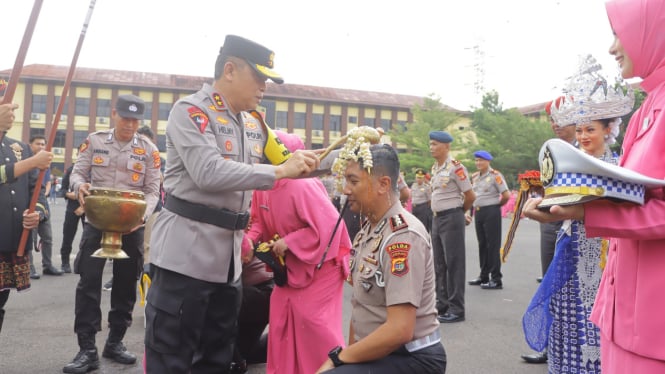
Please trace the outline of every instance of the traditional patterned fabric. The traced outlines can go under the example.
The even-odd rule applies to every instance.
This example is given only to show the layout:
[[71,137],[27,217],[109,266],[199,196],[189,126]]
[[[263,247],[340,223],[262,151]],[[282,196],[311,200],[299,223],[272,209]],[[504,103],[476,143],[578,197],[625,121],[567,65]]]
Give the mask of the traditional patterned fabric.
[[0,291],[8,289],[14,288],[18,291],[26,290],[30,288],[30,280],[29,275],[30,271],[29,266],[29,255],[18,257],[15,252],[13,253],[0,253]]
[[[591,323],[590,318],[603,270],[602,262],[604,250],[607,246],[606,241],[600,238],[587,238],[584,226],[581,222],[566,220],[558,235],[555,254],[551,264],[523,317],[523,328],[527,342],[533,350],[542,351],[547,345],[548,353],[548,368],[550,373],[576,373],[595,374],[600,373],[600,333],[598,327]],[[608,153],[600,159],[616,165],[617,156]]]

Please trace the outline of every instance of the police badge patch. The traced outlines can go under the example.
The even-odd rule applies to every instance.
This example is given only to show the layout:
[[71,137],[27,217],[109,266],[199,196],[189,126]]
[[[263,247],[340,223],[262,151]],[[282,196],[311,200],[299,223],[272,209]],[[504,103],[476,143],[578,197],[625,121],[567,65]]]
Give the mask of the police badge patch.
[[391,266],[390,270],[393,275],[401,277],[405,275],[409,272],[408,259],[408,255],[411,245],[407,243],[402,242],[398,242],[389,245],[386,249],[386,251],[389,255],[391,260]]
[[202,134],[204,133],[207,126],[209,122],[207,115],[199,108],[195,106],[188,107],[189,116],[192,121],[197,127]]

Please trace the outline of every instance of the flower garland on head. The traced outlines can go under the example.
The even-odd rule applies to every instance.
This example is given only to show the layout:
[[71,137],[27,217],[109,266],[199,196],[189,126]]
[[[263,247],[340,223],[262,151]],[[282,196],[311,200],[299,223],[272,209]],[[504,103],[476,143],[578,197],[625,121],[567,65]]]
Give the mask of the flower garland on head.
[[348,138],[346,142],[334,162],[331,169],[335,176],[335,184],[338,191],[342,192],[344,181],[344,174],[349,160],[357,162],[362,159],[363,168],[370,174],[373,163],[372,155],[370,149],[370,141],[366,140],[362,133],[362,129],[358,128],[355,128],[349,131]]

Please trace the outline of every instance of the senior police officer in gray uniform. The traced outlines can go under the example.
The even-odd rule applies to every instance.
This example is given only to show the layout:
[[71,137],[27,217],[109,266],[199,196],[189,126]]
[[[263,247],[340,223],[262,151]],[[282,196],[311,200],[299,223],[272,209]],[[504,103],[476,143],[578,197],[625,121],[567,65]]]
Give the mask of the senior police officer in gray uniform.
[[479,250],[480,274],[476,279],[469,281],[469,285],[479,285],[484,289],[502,289],[502,279],[500,253],[501,241],[501,207],[510,199],[510,194],[503,176],[500,172],[491,168],[490,162],[493,158],[489,152],[482,150],[474,152],[475,163],[478,170],[472,176],[473,189],[477,197],[473,204],[474,212],[475,227]]
[[350,278],[353,286],[352,313],[349,344],[346,348],[334,347],[318,372],[341,374],[380,373],[386,374],[401,373],[444,373],[446,366],[446,355],[440,340],[439,324],[436,318],[435,279],[432,252],[428,233],[420,221],[400,205],[397,186],[399,162],[396,151],[390,145],[375,145],[370,147],[373,165],[369,173],[363,165],[353,161],[348,162],[345,174],[347,183],[344,192],[348,197],[349,209],[368,218],[354,240],[350,270]]
[[439,314],[438,318],[440,322],[446,323],[459,322],[465,319],[464,299],[465,287],[465,221],[464,212],[471,208],[475,197],[466,168],[461,163],[450,156],[450,144],[453,140],[452,136],[444,131],[432,131],[429,135],[430,140],[429,145],[431,154],[435,160],[431,170],[432,208],[434,215],[431,234],[435,268],[437,279],[437,307]]
[[231,362],[236,331],[236,324],[241,297],[241,268],[240,247],[249,216],[248,210],[252,189],[271,189],[277,179],[306,176],[320,165],[318,159],[312,151],[296,151],[283,163],[276,166],[264,163],[269,155],[265,147],[275,141],[259,113],[254,110],[265,93],[267,78],[281,84],[284,80],[272,69],[274,53],[261,45],[235,35],[228,35],[217,58],[213,85],[205,84],[201,90],[178,101],[171,111],[166,129],[167,163],[163,185],[167,195],[164,208],[155,222],[151,238],[151,259],[154,269],[154,277],[147,297],[145,345],[147,373],[213,373],[226,372]]
[[[71,188],[77,192],[81,205],[85,206],[85,196],[89,195],[89,188],[109,188],[143,192],[147,206],[144,216],[144,223],[156,206],[159,196],[160,171],[159,151],[148,138],[136,133],[144,112],[145,102],[135,95],[122,95],[117,98],[111,117],[115,126],[111,129],[90,134],[81,147],[79,155],[70,177]],[[85,225],[81,240],[80,250],[75,260],[74,269],[81,276],[76,290],[74,330],[77,334],[80,351],[72,361],[63,368],[64,373],[83,373],[98,368],[99,362],[94,335],[101,330],[101,311],[100,307],[102,275],[106,259],[91,256],[100,246],[103,232],[90,225]],[[122,342],[127,328],[132,323],[132,312],[136,300],[137,278],[143,263],[142,259],[144,231],[142,226],[122,236],[122,248],[130,258],[113,261],[113,288],[111,292],[111,309],[108,314],[109,334],[102,355],[122,364],[134,364],[136,356],[128,352]]]
[[431,196],[432,192],[430,184],[425,179],[425,171],[418,168],[415,174],[416,180],[411,186],[412,208],[413,215],[417,217],[423,224],[430,233],[431,230],[432,218],[433,214],[431,207]]

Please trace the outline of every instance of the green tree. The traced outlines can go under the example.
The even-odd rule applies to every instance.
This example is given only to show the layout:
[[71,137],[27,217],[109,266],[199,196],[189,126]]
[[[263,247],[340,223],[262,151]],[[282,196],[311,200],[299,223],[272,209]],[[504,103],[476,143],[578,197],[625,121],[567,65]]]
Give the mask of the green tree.
[[477,138],[477,144],[468,143],[463,146],[468,151],[458,157],[471,172],[475,171],[474,158],[473,154],[476,150],[483,149],[489,152],[493,155],[492,167],[502,172],[511,188],[516,188],[518,174],[530,169],[539,169],[538,154],[542,144],[553,136],[550,123],[542,121],[529,119],[515,109],[510,109],[505,111],[497,110],[498,94],[494,90],[483,97],[483,107],[474,111],[471,127]]
[[402,171],[406,174],[406,179],[410,181],[414,179],[415,170],[419,168],[423,168],[427,171],[433,163],[429,150],[429,131],[442,130],[449,131],[454,137],[456,132],[452,125],[459,121],[459,115],[451,111],[445,109],[444,105],[440,102],[440,98],[431,95],[424,99],[422,107],[417,106],[412,109],[414,117],[414,121],[403,126],[394,126],[388,133],[392,141],[397,143],[400,151],[399,157]]
[[483,95],[481,102],[481,108],[488,111],[492,113],[500,113],[503,111],[502,107],[502,103],[499,102],[499,94],[495,90],[491,90]]

